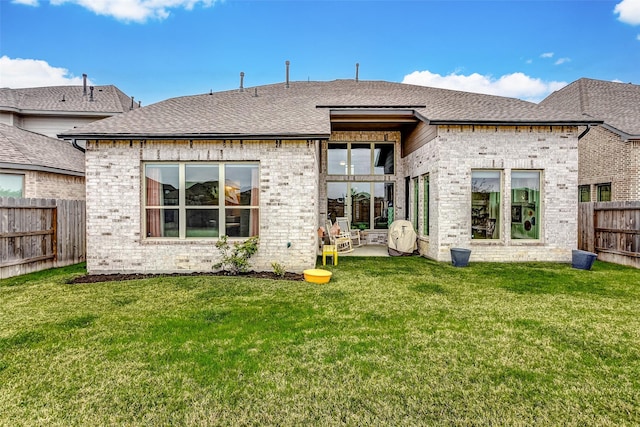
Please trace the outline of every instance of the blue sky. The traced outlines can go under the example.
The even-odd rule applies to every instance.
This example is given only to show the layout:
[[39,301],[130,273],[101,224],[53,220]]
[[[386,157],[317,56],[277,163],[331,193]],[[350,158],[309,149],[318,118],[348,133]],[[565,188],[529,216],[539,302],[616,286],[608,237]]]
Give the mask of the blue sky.
[[503,95],[538,101],[552,91],[581,77],[640,84],[640,0],[588,1],[571,0],[557,1],[379,1],[157,0],[0,0],[0,87],[19,87],[80,84],[82,73],[87,73],[92,84],[113,84],[145,105],[171,97],[238,88],[240,71],[245,73],[244,87],[281,82],[285,80],[285,60],[291,61],[291,80],[330,80],[355,77],[355,63],[360,63],[359,79],[412,83]]

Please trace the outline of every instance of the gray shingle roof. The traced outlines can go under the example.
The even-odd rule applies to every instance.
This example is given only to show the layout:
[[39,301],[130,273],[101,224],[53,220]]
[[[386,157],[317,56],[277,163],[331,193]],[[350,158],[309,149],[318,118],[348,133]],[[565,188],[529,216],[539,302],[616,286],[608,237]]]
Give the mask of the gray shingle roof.
[[46,170],[52,172],[84,176],[84,154],[69,143],[58,139],[48,137],[21,129],[10,125],[0,124],[0,167],[6,167],[24,169]]
[[330,108],[386,108],[411,109],[424,120],[434,123],[515,123],[521,124],[584,123],[585,119],[582,115],[573,113],[562,113],[528,102],[517,99],[380,81],[337,80],[329,82],[292,82],[288,88],[282,83],[249,88],[243,91],[233,90],[200,95],[173,98],[118,116],[95,122],[66,133],[65,137],[89,138],[94,137],[190,137],[279,136],[328,136],[330,132]]
[[[90,92],[87,87],[87,95],[83,96],[83,86],[58,86],[16,89],[0,88],[0,111],[33,112],[46,112],[87,113],[92,114],[101,113],[109,115],[117,113],[122,113],[130,111],[131,99],[114,85],[94,86],[94,100],[90,102]],[[133,106],[137,108],[137,103]]]
[[605,124],[628,136],[640,137],[640,85],[629,84],[582,78],[553,93],[540,103],[543,106],[581,113],[589,117],[603,120]]

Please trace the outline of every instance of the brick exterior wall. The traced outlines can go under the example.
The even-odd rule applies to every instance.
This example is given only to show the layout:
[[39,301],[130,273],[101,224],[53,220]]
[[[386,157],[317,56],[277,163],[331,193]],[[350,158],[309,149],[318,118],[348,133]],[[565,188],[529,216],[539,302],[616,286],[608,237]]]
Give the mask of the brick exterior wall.
[[[334,132],[329,141],[346,142],[395,142],[395,174],[391,176],[361,176],[341,177],[350,181],[392,181],[395,185],[395,219],[405,219],[405,177],[430,175],[430,236],[420,237],[420,253],[426,257],[449,262],[451,247],[472,248],[472,261],[569,261],[577,243],[578,132],[577,127],[440,126],[435,131],[433,126],[421,125],[402,142],[400,131]],[[183,241],[143,238],[142,173],[144,162],[173,161],[250,161],[260,163],[260,251],[250,259],[254,270],[271,271],[271,262],[279,262],[288,271],[300,271],[315,266],[317,254],[317,227],[323,226],[327,213],[326,181],[337,179],[326,175],[327,141],[88,141],[86,181],[87,193],[87,266],[89,273],[209,271],[219,258],[214,239],[188,239]],[[541,239],[534,241],[512,240],[510,236],[510,178],[512,170],[538,170],[542,172],[541,207]],[[492,169],[502,171],[502,201],[501,239],[491,241],[471,240],[471,171],[475,169]],[[369,232],[369,243],[386,243],[386,231]],[[401,152],[404,143],[411,143],[413,151],[402,159]],[[423,188],[420,180],[420,218],[423,210]],[[419,234],[425,233],[419,220]]]
[[24,198],[49,198],[58,199],[81,200],[85,200],[85,178],[81,176],[66,175],[35,171],[24,171]]
[[631,201],[640,200],[640,141],[623,141],[619,135],[603,127],[595,126],[579,141],[579,185],[590,185],[591,195],[591,201],[597,201],[596,184],[611,183],[611,201]]
[[318,185],[318,159],[319,143],[315,141],[128,141],[88,141],[86,154],[87,216],[87,269],[90,274],[104,274],[114,272],[170,272],[211,271],[213,264],[219,261],[219,254],[214,245],[216,239],[190,239],[186,240],[146,239],[141,234],[144,226],[142,209],[143,161],[223,161],[227,162],[242,161],[260,162],[260,236],[259,251],[250,259],[253,269],[260,271],[272,271],[271,262],[278,262],[288,271],[299,271],[315,266],[317,245]]
[[[471,261],[570,261],[572,249],[577,247],[578,128],[574,127],[454,126],[439,126],[436,136],[426,142],[418,149],[403,159],[405,171],[413,177],[428,173],[430,178],[430,236],[420,238],[420,252],[424,256],[441,261],[450,261],[450,247],[464,247],[472,250]],[[511,212],[510,208],[511,170],[538,170],[542,172],[541,204],[542,213],[541,238],[536,241],[511,240],[510,235]],[[500,170],[502,174],[501,208],[502,212],[500,239],[492,240],[472,240],[471,235],[471,172],[476,169]],[[425,126],[420,126],[409,138],[420,138],[422,132],[433,132]],[[421,218],[423,191],[421,187],[419,205]]]

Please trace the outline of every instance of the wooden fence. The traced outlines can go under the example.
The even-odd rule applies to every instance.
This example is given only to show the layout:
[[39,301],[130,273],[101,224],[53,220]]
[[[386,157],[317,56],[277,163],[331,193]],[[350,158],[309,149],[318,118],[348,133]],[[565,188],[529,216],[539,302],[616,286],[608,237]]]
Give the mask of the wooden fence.
[[0,198],[0,278],[5,278],[54,267],[59,267],[82,262],[86,259],[85,252],[85,202],[80,200]]
[[598,259],[606,261],[640,268],[640,201],[633,202],[601,202],[579,203],[578,230],[578,248],[598,254]]

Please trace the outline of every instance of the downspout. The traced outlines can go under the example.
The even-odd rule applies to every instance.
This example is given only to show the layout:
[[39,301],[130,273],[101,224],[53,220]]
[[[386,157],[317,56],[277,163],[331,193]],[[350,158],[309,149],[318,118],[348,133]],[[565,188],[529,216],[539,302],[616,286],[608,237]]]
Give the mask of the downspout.
[[72,140],[72,146],[77,149],[83,152],[84,154],[86,151],[86,150],[78,145],[75,138],[73,139]]
[[582,139],[591,129],[591,125],[589,124],[587,124],[587,126],[585,130],[578,136],[578,140]]

